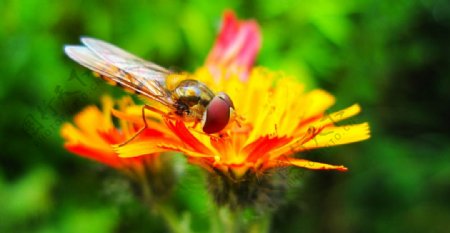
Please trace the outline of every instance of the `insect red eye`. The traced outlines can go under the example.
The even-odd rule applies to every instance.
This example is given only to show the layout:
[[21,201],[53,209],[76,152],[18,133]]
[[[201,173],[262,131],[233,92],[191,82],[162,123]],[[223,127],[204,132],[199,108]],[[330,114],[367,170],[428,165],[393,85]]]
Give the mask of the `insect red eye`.
[[230,107],[233,109],[235,108],[233,103],[231,99],[227,94],[223,92],[218,92],[216,96],[217,96],[224,100],[228,105]]
[[231,105],[228,103],[232,100],[225,94],[230,101],[228,101],[221,96],[217,95],[211,100],[207,107],[203,117],[203,131],[209,134],[218,132],[224,128],[228,124],[230,117]]

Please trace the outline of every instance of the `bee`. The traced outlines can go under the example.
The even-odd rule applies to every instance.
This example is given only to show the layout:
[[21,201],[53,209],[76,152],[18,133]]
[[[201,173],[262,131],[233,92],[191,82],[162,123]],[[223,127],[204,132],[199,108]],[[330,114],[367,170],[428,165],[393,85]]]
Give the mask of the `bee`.
[[66,55],[81,65],[91,70],[99,77],[111,84],[119,86],[127,90],[142,96],[146,99],[157,102],[168,108],[168,113],[149,105],[143,105],[142,114],[145,126],[135,134],[130,140],[144,130],[147,126],[144,109],[146,109],[169,116],[174,116],[185,122],[190,122],[194,123],[194,127],[200,122],[204,133],[209,134],[217,133],[226,127],[231,120],[234,109],[234,105],[231,99],[226,93],[222,92],[214,93],[203,83],[195,79],[189,78],[184,74],[178,74],[151,62],[145,60],[123,50],[109,43],[94,38],[82,37],[81,41],[83,45],[66,45],[64,48]]

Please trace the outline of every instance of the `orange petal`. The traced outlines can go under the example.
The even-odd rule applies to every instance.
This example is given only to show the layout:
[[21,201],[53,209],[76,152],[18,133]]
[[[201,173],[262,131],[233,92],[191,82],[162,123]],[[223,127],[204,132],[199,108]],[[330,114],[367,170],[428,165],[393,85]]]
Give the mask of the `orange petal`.
[[68,143],[72,143],[88,145],[93,148],[102,149],[108,148],[108,144],[104,142],[100,136],[94,133],[88,134],[75,127],[75,126],[69,123],[64,123],[66,124],[63,124],[60,131],[61,135]]

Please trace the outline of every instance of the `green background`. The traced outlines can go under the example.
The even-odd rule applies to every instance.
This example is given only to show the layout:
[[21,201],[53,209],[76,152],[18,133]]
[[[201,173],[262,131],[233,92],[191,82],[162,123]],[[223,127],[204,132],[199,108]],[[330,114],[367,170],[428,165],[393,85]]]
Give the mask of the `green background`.
[[[336,110],[358,102],[364,111],[352,120],[356,122],[370,121],[372,138],[365,142],[305,153],[301,156],[317,161],[346,165],[350,169],[346,173],[319,171],[293,171],[296,175],[289,178],[289,195],[274,215],[271,232],[447,232],[450,227],[450,164],[449,125],[450,87],[450,2],[443,0],[428,1],[406,0],[353,0],[341,1],[321,0],[199,1],[168,2],[164,1],[41,1],[25,0],[21,1],[0,1],[0,124],[1,130],[0,149],[0,232],[165,232],[166,228],[159,218],[151,215],[133,197],[125,180],[115,172],[96,163],[75,156],[63,150],[59,130],[60,123],[69,119],[86,105],[97,103],[101,93],[123,93],[106,85],[98,85],[90,78],[73,79],[72,72],[82,74],[84,70],[64,56],[62,49],[64,44],[78,44],[80,36],[85,35],[103,39],[167,67],[192,71],[202,64],[215,38],[224,9],[233,9],[240,18],[254,18],[262,25],[263,45],[256,63],[274,70],[281,70],[294,75],[311,87],[321,87],[337,96]],[[203,223],[208,214],[203,200],[208,197],[203,188],[204,180],[198,169],[187,166],[185,170],[190,174],[181,179],[175,198],[180,209],[191,212],[193,229],[207,233],[209,227]],[[43,127],[33,133],[25,122],[32,118]]]

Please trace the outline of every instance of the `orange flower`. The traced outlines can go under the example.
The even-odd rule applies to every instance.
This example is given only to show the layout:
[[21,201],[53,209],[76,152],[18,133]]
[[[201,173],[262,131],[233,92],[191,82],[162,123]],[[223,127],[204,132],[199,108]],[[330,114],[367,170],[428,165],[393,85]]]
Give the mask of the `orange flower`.
[[[68,123],[63,124],[61,130],[61,134],[65,141],[64,147],[71,152],[107,165],[124,173],[136,181],[141,182],[147,182],[150,177],[159,172],[166,164],[165,159],[160,158],[159,153],[146,154],[142,156],[133,158],[121,158],[113,149],[113,145],[121,143],[125,141],[137,132],[144,125],[139,121],[132,122],[119,119],[120,129],[113,124],[112,114],[115,103],[110,97],[106,96],[102,98],[102,111],[95,106],[88,106],[73,118],[75,125]],[[163,127],[158,130],[156,127],[151,129],[146,130],[141,136],[147,138],[157,138],[166,133]],[[116,103],[120,110],[125,110],[131,106],[135,106],[130,97],[125,97]],[[136,141],[141,140],[137,137]]]

